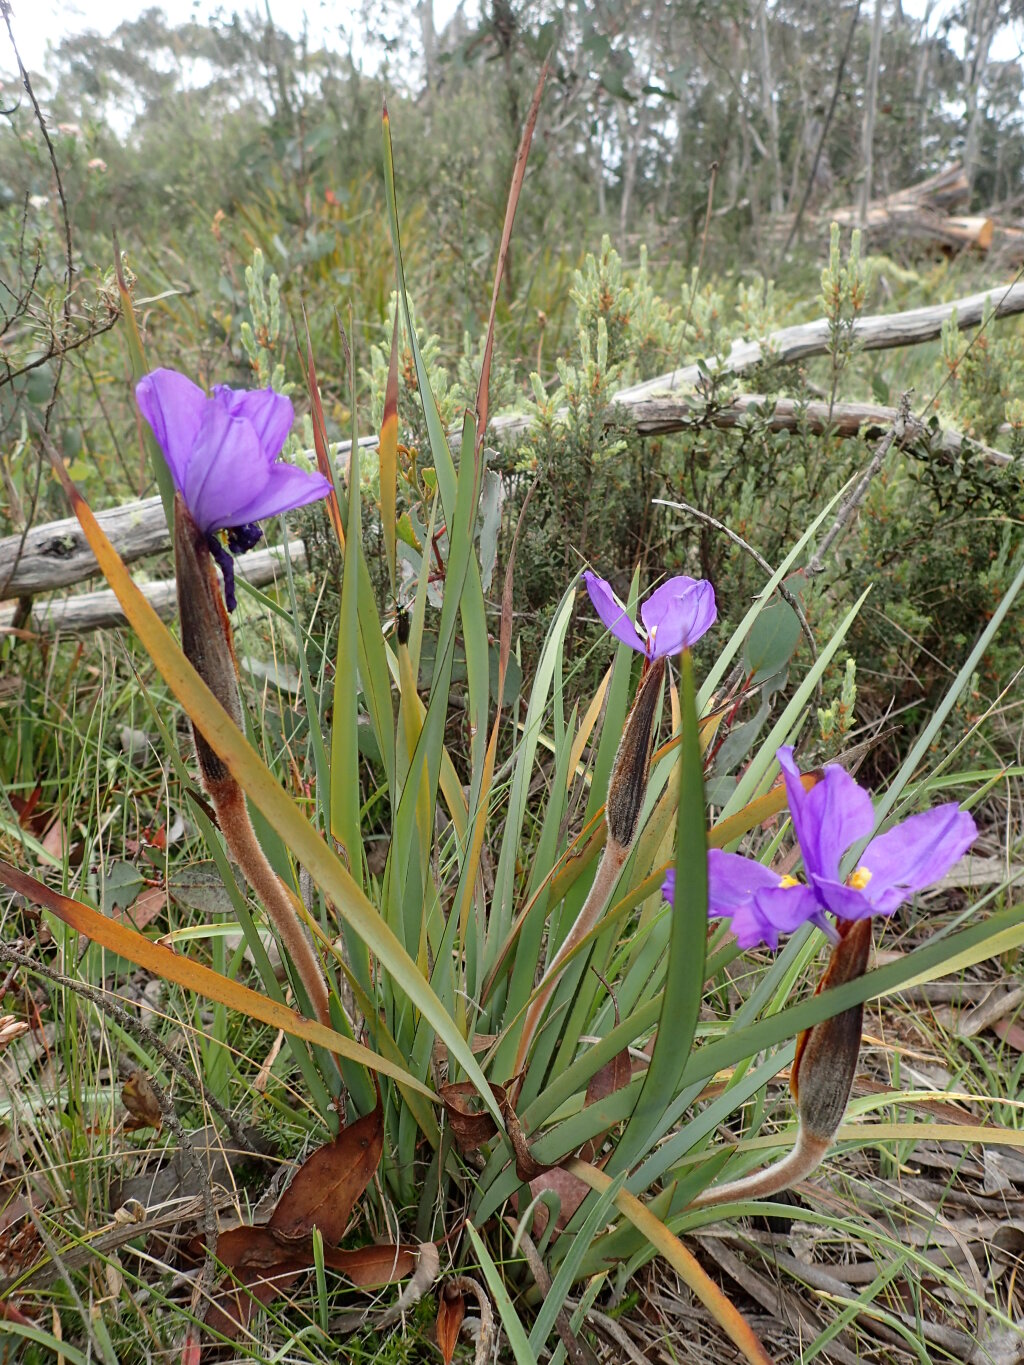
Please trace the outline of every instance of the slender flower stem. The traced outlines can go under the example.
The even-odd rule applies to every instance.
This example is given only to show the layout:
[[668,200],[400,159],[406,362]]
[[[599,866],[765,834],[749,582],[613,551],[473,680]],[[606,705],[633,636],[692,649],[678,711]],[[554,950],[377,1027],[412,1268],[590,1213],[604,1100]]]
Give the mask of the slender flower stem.
[[771,1166],[730,1182],[705,1190],[687,1205],[688,1209],[706,1208],[721,1204],[763,1198],[782,1191],[813,1173],[827,1154],[830,1142],[808,1132],[801,1125],[794,1148],[783,1159]]
[[327,1027],[331,1027],[329,996],[323,968],[285,887],[271,866],[258,841],[249,816],[241,789],[232,778],[207,784],[207,790],[226,841],[247,880],[262,902],[307,995],[318,1020]]
[[544,975],[538,992],[528,1010],[518,1049],[514,1074],[522,1067],[544,1012],[569,956],[595,926],[606,907],[637,835],[641,810],[648,784],[656,711],[665,672],[665,659],[659,656],[649,664],[639,686],[613,765],[605,811],[608,834],[604,851],[591,888],[575,922]]

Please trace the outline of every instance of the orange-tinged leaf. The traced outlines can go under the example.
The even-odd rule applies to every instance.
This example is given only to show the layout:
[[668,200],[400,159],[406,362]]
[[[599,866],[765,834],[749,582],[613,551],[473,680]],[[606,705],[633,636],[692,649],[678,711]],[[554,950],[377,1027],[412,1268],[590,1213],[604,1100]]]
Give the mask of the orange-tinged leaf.
[[315,454],[319,471],[327,480],[330,486],[327,502],[330,518],[342,550],[345,546],[345,537],[341,513],[334,482],[334,473],[326,434],[326,430],[307,319],[303,312],[306,325],[307,353],[307,382],[309,390]]
[[[722,848],[765,821],[787,809],[787,799],[784,785],[780,782],[762,796],[754,799],[731,816],[719,821],[708,833],[708,845],[712,848]],[[811,790],[821,778],[815,772],[801,774],[801,781],[806,791]]]
[[396,590],[396,520],[398,429],[398,354],[399,304],[397,299],[379,443],[380,514],[392,591]]
[[[655,1214],[627,1190],[623,1189],[614,1197],[614,1203],[660,1254],[665,1257],[687,1285],[709,1310],[724,1331],[751,1365],[773,1365],[772,1358],[746,1319],[705,1272],[692,1254]],[[608,1175],[583,1161],[572,1159],[565,1166],[593,1190],[603,1193],[613,1183]]]
[[436,1323],[437,1343],[446,1365],[451,1365],[465,1313],[465,1302],[461,1291],[449,1281],[444,1286],[440,1295]]
[[98,911],[49,888],[44,884],[0,859],[0,883],[42,905],[75,930],[157,976],[174,983],[294,1036],[353,1060],[435,1100],[433,1092],[405,1070],[341,1034],[202,965],[105,916]]
[[[244,792],[279,831],[295,858],[300,860],[355,933],[373,951],[381,968],[392,976],[406,997],[447,1042],[458,1062],[477,1087],[500,1124],[501,1116],[480,1066],[443,1005],[395,935],[357,885],[336,854],[303,815],[296,802],[282,792],[280,784],[196,672],[135,583],[58,458],[53,465],[102,570],[141,641],[174,695],[200,724],[212,748],[219,754]],[[285,1030],[298,1036],[330,1039],[335,1052],[363,1061],[373,1056],[368,1050],[335,1045],[343,1040],[337,1032],[328,1028],[320,1035],[305,1033],[290,1020]],[[400,1088],[434,1097],[402,1067],[380,1066],[383,1073],[396,1076]],[[281,1019],[267,1020],[275,1027],[281,1026]]]
[[[196,672],[135,582],[58,458],[52,464],[101,569],[130,622],[164,680],[245,793],[279,831],[296,858],[301,861],[356,934],[372,949],[382,967],[394,977],[410,1001],[448,1042],[464,1072],[471,1078],[496,1119],[502,1118],[481,1069],[464,1039],[454,1030],[451,1017],[395,935],[351,877],[339,858],[303,815],[294,801],[281,791],[280,784]],[[375,1060],[362,1062],[396,1078],[401,1086],[432,1094],[407,1072]],[[357,1059],[351,1044],[335,1031],[324,1027],[323,1036],[345,1043],[345,1047],[328,1044],[336,1052]],[[307,1038],[291,1021],[268,1020],[274,1026]],[[368,1058],[374,1056],[366,1049],[358,1049]]]

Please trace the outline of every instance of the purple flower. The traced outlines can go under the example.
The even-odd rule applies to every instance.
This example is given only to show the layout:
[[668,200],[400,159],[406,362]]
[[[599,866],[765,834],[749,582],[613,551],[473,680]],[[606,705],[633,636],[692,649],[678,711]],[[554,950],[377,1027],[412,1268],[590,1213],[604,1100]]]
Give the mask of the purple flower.
[[714,590],[709,582],[682,576],[672,577],[654,591],[639,608],[644,629],[642,633],[630,619],[625,606],[614,593],[608,583],[590,571],[583,573],[587,589],[598,616],[616,638],[652,659],[676,654],[685,646],[693,646],[717,620]]
[[205,534],[224,573],[228,609],[234,606],[232,563],[214,533],[227,529],[229,546],[235,554],[252,547],[261,535],[256,521],[307,504],[327,495],[331,486],[321,474],[305,472],[278,459],[295,417],[290,399],[271,390],[240,391],[221,385],[209,396],[185,376],[170,369],[158,369],[143,377],[135,388],[138,404],[163,452],[175,484],[197,526]]
[[[870,795],[839,765],[826,765],[823,778],[809,791],[804,789],[790,746],[778,750],[793,824],[802,855],[807,883],[779,874],[752,859],[714,849],[708,852],[709,917],[730,919],[740,948],[747,949],[761,942],[775,950],[779,937],[810,921],[834,938],[825,911],[846,922],[876,915],[888,916],[920,890],[942,877],[978,836],[974,819],[952,802],[912,816],[872,841],[845,882],[840,880],[840,862],[848,848],[870,834],[875,819]],[[674,902],[674,871],[670,871],[662,889],[668,902]]]

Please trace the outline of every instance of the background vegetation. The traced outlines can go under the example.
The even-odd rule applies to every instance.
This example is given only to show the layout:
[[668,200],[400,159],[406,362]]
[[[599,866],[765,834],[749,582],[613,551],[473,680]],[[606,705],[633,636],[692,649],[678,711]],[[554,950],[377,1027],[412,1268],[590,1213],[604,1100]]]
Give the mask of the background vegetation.
[[[988,854],[1020,862],[1020,606],[963,681],[960,667],[1015,579],[1021,546],[1024,332],[1011,320],[907,350],[860,353],[848,338],[854,316],[937,303],[1017,278],[1013,253],[942,253],[914,236],[829,240],[828,210],[902,188],[961,160],[974,207],[1015,222],[1024,203],[1024,130],[1019,6],[986,0],[915,14],[897,4],[494,4],[438,27],[426,0],[352,17],[361,44],[321,49],[254,13],[171,29],[154,9],[109,35],[65,38],[34,85],[48,136],[16,77],[4,82],[0,145],[0,463],[3,536],[67,513],[62,493],[37,455],[42,427],[95,508],[155,492],[142,452],[114,271],[116,231],[151,363],[177,367],[204,383],[250,384],[278,363],[305,423],[297,445],[313,443],[304,378],[304,314],[312,338],[329,438],[379,430],[397,296],[379,133],[385,92],[394,134],[405,265],[425,367],[444,425],[456,427],[473,399],[512,162],[536,76],[549,52],[552,65],[497,310],[492,409],[533,419],[520,440],[497,443],[489,462],[504,490],[497,524],[479,532],[488,628],[496,638],[503,572],[527,489],[536,485],[519,540],[507,714],[522,724],[566,587],[588,562],[626,591],[681,571],[714,581],[727,639],[765,583],[765,572],[705,520],[652,499],[685,504],[730,526],[775,567],[875,449],[875,437],[773,427],[772,400],[887,402],[912,388],[914,409],[1016,457],[1007,465],[910,448],[889,457],[823,578],[788,577],[820,647],[832,639],[868,586],[871,594],[816,682],[805,755],[859,763],[863,780],[882,788],[925,736],[933,777],[982,802]],[[151,713],[178,714],[149,659],[127,636],[52,641],[7,631],[0,641],[0,849],[102,907],[189,937],[197,914],[225,921],[199,948],[218,970],[248,974],[254,946],[226,928],[229,914],[186,774],[168,764]],[[112,1204],[111,1085],[139,1044],[53,1013],[38,980],[8,978],[8,1007],[47,1019],[5,1080],[31,1076],[38,1099],[7,1101],[10,1170],[46,1170],[46,1205],[85,1233]],[[320,797],[303,674],[331,680],[341,606],[327,522],[314,511],[298,519],[315,571],[295,586],[304,642],[246,597],[238,630],[249,707],[264,755],[285,786],[314,813]],[[823,314],[835,323],[829,355],[704,384],[689,432],[647,438],[607,415],[614,390]],[[84,978],[154,1008],[228,1108],[251,1101],[249,1057],[267,1058],[273,1033],[218,1006],[206,1008],[91,951],[78,965]],[[739,671],[765,685],[734,712],[707,774],[713,808],[727,807],[760,744],[806,682],[814,659],[797,633]],[[993,1096],[1016,1129],[1019,1056],[1000,1033],[969,1043],[890,998],[874,1020],[970,1096]],[[401,324],[399,510],[422,545],[434,462],[408,328]],[[145,1273],[113,1285],[104,1291],[122,1308],[112,1338],[74,1277],[57,1301],[74,1341],[119,1359],[156,1357],[170,1338],[133,1346]],[[521,860],[498,867],[512,905],[534,891],[529,853],[550,850],[582,812],[546,805],[568,746],[524,795]],[[258,1112],[283,1161],[323,1134],[319,1114],[286,1052]],[[358,736],[365,885],[381,879],[391,826],[380,778],[383,757],[363,700]],[[559,629],[557,683],[585,713],[608,661],[589,612],[575,607]],[[376,515],[380,478],[372,454],[362,468],[362,536],[378,612],[387,624],[417,589],[422,559],[391,589]],[[446,739],[459,781],[471,788],[477,774],[465,645],[456,641]],[[708,420],[740,388],[766,398],[735,431]],[[423,1348],[416,1331],[352,1348],[385,1359]],[[715,1020],[758,994],[755,973],[720,989]],[[512,783],[521,741],[512,724],[500,737],[498,783]],[[387,1186],[407,1226],[421,1218],[404,1174]],[[246,268],[280,287],[279,332]],[[432,615],[418,660],[425,687],[441,644]],[[4,934],[35,939],[29,909],[15,901]],[[738,1127],[756,1134],[763,1116],[755,1099]],[[902,1148],[890,1144],[880,1169],[898,1172]],[[770,979],[782,999],[799,965]],[[707,641],[697,657],[705,672],[721,647]],[[870,1183],[877,1170],[854,1164],[847,1179]],[[611,1028],[607,1001],[587,1022]],[[294,1334],[283,1312],[266,1330]]]

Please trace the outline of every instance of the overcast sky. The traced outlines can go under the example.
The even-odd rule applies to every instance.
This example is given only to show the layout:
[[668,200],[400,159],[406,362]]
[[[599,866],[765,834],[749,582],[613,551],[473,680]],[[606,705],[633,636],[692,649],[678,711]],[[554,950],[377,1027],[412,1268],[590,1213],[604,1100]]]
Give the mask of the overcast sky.
[[[213,14],[257,7],[256,0],[137,0],[12,0],[14,33],[23,59],[30,70],[45,71],[47,44],[57,44],[64,35],[92,28],[108,34],[124,20],[136,16],[155,3],[164,11],[171,25],[194,19],[205,22]],[[342,27],[358,38],[357,4],[352,0],[311,0],[304,4],[270,0],[274,21],[297,35],[306,17],[312,39],[333,46],[331,38]],[[991,52],[994,59],[1011,60],[1019,58],[1022,26],[1018,23],[1003,31]],[[434,0],[437,28],[442,28],[457,7],[458,0]],[[930,27],[933,31],[942,16],[954,9],[957,0],[942,0],[930,6]],[[6,36],[0,29],[0,69],[14,69]],[[904,13],[917,17],[924,13],[927,0],[903,0]],[[416,24],[409,1],[409,25]]]
[[[255,0],[133,0],[12,0],[14,34],[24,63],[31,71],[46,71],[47,44],[56,46],[64,36],[92,28],[108,35],[124,20],[134,18],[151,6],[162,9],[172,27],[193,18],[203,23],[215,14],[227,15],[239,10],[264,8]],[[278,25],[298,36],[306,17],[312,41],[334,46],[330,38],[343,28],[358,38],[358,5],[350,0],[310,0],[305,5],[271,0],[271,14]],[[457,0],[434,0],[437,26],[442,27],[457,8]],[[6,35],[0,27],[0,69],[14,69]],[[416,27],[410,5],[409,25]]]

